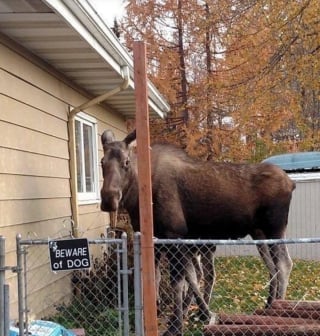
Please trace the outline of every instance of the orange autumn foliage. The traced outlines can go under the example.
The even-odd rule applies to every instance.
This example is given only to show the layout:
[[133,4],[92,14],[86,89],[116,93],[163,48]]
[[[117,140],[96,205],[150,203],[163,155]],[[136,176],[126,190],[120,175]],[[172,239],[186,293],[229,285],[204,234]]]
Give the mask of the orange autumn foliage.
[[148,54],[149,76],[171,105],[171,113],[166,120],[151,120],[152,137],[162,141],[174,142],[193,156],[208,160],[259,161],[268,156],[278,153],[303,150],[320,150],[320,19],[320,2],[316,0],[287,1],[283,0],[218,0],[205,1],[193,0],[131,0],[127,6],[127,13],[121,23],[122,32],[129,50],[134,39],[143,39],[147,44]]

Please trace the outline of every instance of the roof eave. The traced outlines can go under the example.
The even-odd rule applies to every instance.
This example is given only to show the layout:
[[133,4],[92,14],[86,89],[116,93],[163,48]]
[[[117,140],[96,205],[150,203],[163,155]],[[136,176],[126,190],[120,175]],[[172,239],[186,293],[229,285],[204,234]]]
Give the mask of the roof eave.
[[[53,0],[43,0],[46,4],[52,8],[55,12],[60,14],[73,28],[80,35],[87,41],[90,45],[110,66],[117,73],[122,77],[122,69],[124,65],[128,66],[130,76],[129,83],[129,87],[134,90],[134,71],[132,58],[128,52],[118,40],[110,28],[105,25],[101,18],[87,0],[63,0],[59,1]],[[170,110],[169,105],[150,81],[148,81],[149,106],[162,118],[164,118]]]

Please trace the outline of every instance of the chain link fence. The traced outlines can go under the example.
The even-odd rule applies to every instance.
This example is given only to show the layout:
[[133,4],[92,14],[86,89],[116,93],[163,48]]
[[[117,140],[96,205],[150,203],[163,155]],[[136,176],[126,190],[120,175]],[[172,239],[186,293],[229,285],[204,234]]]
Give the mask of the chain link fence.
[[[195,336],[202,335],[296,335],[320,335],[320,262],[312,251],[319,249],[320,238],[276,241],[265,241],[233,240],[221,241],[187,240],[155,240],[156,254],[161,253],[159,287],[158,322],[159,334]],[[18,275],[18,290],[21,303],[19,307],[20,335],[27,333],[32,321],[39,319],[56,322],[80,335],[125,335],[143,336],[143,307],[141,297],[140,239],[138,233],[129,243],[125,234],[119,239],[101,239],[88,241],[92,253],[91,268],[87,270],[61,271],[55,272],[51,270],[47,240],[36,239],[28,240],[17,239],[17,267],[12,268]],[[269,272],[257,249],[263,242],[282,246],[286,243],[293,260],[293,265],[287,289],[286,300],[276,300],[266,309],[270,283]],[[175,295],[171,275],[179,277],[179,272],[184,278],[182,296],[183,320],[182,331],[171,329],[178,325],[174,299]],[[208,303],[209,317],[201,313],[203,309],[191,282],[195,281],[204,301]],[[2,261],[0,269],[1,273],[8,269]],[[3,298],[1,294],[1,311],[4,311]],[[172,258],[171,269],[167,257]],[[0,283],[4,286],[4,276]]]
[[[84,269],[68,271],[50,271],[50,261],[48,247],[48,240],[23,240],[19,239],[17,248],[22,267],[23,301],[21,309],[24,313],[24,332],[28,334],[28,327],[31,321],[38,319],[56,322],[79,335],[96,336],[130,335],[135,326],[133,278],[133,255],[128,255],[126,234],[122,234],[121,239],[101,239],[88,241],[91,252],[91,269]],[[135,267],[139,267],[139,262],[137,258]],[[138,298],[140,289],[136,289]]]
[[[171,312],[175,311],[174,294],[170,280],[171,272],[176,276],[178,270],[187,270],[187,260],[181,257],[181,253],[191,256],[195,275],[200,287],[203,297],[207,297],[207,301],[212,318],[203,322],[202,312],[199,308],[199,302],[190,287],[189,275],[185,273],[185,279],[183,287],[183,335],[275,335],[320,335],[320,260],[312,259],[312,254],[307,253],[319,248],[320,239],[308,239],[256,241],[246,240],[207,241],[197,240],[156,240],[156,248],[162,251],[160,266],[162,275],[159,288],[159,328],[161,333],[167,331],[166,335],[181,335],[181,330],[175,330]],[[271,280],[266,266],[257,250],[257,246],[267,242],[280,246],[285,242],[293,256],[293,264],[286,295],[286,300],[277,300],[270,306],[266,308],[267,299]],[[170,265],[168,260],[173,246],[177,252],[177,257],[172,257],[173,270],[169,271]],[[206,296],[208,284],[214,280],[213,292]],[[215,272],[210,274],[213,264],[213,259]]]

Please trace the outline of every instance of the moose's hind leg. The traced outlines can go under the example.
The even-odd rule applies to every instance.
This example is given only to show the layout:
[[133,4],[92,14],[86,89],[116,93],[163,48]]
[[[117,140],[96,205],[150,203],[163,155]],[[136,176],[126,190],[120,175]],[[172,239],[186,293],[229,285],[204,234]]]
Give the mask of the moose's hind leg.
[[[206,323],[210,321],[211,315],[207,302],[204,299],[202,294],[200,290],[200,284],[199,282],[200,278],[198,278],[197,273],[195,270],[195,255],[191,256],[187,258],[187,262],[185,270],[185,274],[187,282],[189,286],[190,291],[188,291],[190,298],[194,297],[199,308],[199,314],[200,320]],[[188,299],[188,297],[184,299],[184,304],[186,304],[186,299]]]
[[257,246],[259,252],[261,256],[269,271],[270,276],[269,285],[269,292],[267,302],[267,307],[269,307],[275,299],[284,299],[285,297],[290,275],[292,268],[292,261],[289,255],[287,247],[285,244],[271,244],[269,245],[263,244]]
[[189,308],[194,298],[194,292],[192,287],[190,284],[191,280],[192,281],[196,283],[200,286],[200,282],[203,277],[202,266],[201,267],[200,256],[196,253],[191,256],[192,262],[188,262],[185,269],[186,279],[186,283],[187,289],[184,293],[183,304],[183,312],[184,318],[187,316]]
[[216,246],[205,245],[200,247],[201,261],[203,273],[204,283],[203,297],[207,305],[209,305],[211,298],[213,287],[215,282],[215,278],[216,274],[215,275],[214,258],[214,254],[216,250]]
[[287,287],[289,282],[289,279],[293,264],[286,245],[284,244],[277,244],[271,247],[271,255],[273,259],[277,273],[277,286],[276,299],[284,299],[286,294]]
[[257,245],[257,249],[269,272],[269,290],[266,307],[268,308],[276,297],[277,289],[277,270],[270,252],[270,248],[265,244],[259,244],[261,245]]

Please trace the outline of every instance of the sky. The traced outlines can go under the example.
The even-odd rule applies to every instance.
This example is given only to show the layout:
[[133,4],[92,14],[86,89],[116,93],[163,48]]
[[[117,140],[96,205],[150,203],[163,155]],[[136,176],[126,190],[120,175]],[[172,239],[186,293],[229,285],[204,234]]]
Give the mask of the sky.
[[120,19],[124,12],[125,2],[124,0],[88,0],[95,8],[100,17],[106,21],[107,26],[109,26],[109,27],[113,26],[114,18]]

